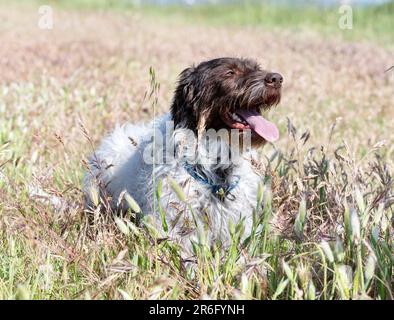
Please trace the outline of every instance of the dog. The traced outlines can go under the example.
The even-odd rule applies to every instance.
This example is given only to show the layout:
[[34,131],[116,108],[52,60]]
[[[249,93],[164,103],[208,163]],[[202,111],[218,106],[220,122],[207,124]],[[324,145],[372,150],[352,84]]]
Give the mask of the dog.
[[263,179],[251,162],[256,156],[256,149],[268,142],[274,142],[280,137],[277,126],[261,116],[262,112],[280,103],[283,78],[279,73],[263,70],[254,60],[224,57],[204,62],[181,71],[169,113],[146,125],[129,123],[116,128],[113,133],[106,137],[91,157],[84,182],[84,189],[87,208],[93,209],[97,204],[92,195],[99,193],[102,199],[110,199],[108,203],[113,211],[124,212],[130,209],[130,204],[124,199],[127,194],[136,201],[144,215],[150,217],[155,226],[164,237],[180,245],[186,256],[194,256],[193,244],[202,243],[210,247],[227,247],[231,242],[231,230],[238,224],[243,225],[244,238],[252,231],[253,214],[257,204],[257,190]]

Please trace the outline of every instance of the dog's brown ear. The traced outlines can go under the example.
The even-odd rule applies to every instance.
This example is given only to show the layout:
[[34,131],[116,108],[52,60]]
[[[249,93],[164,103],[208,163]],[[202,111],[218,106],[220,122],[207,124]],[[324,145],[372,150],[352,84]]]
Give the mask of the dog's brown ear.
[[175,126],[180,126],[188,128],[195,130],[197,121],[196,116],[196,111],[194,107],[196,95],[195,94],[196,84],[197,78],[194,67],[191,67],[184,70],[180,73],[178,82],[177,87],[175,91],[173,101],[171,107],[171,113]]

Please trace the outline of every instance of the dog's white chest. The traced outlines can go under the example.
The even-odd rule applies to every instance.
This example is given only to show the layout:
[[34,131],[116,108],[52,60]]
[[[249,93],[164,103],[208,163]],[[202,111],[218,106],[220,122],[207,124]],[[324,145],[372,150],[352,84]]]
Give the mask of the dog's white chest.
[[[154,181],[161,184],[160,198],[155,202],[157,210],[154,215],[159,216],[161,212],[165,212],[165,216],[168,227],[168,235],[182,242],[201,241],[198,234],[199,230],[204,230],[204,236],[208,245],[219,242],[226,246],[230,241],[230,229],[242,221],[244,228],[244,237],[250,233],[252,225],[252,216],[257,204],[256,192],[261,179],[253,170],[249,162],[245,160],[235,173],[239,178],[238,183],[230,188],[227,194],[219,193],[215,193],[212,186],[192,176],[179,165],[158,168],[156,172]],[[152,212],[153,201],[147,200],[148,210]],[[173,188],[180,188],[182,195],[176,192]],[[151,190],[155,189],[152,184]]]

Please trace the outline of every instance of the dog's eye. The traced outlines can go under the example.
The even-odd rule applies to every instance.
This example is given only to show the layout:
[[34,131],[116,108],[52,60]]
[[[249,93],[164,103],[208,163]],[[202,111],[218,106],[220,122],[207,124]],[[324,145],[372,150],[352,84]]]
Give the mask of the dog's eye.
[[232,70],[228,70],[230,71],[227,71],[226,75],[230,76],[235,74],[236,73]]

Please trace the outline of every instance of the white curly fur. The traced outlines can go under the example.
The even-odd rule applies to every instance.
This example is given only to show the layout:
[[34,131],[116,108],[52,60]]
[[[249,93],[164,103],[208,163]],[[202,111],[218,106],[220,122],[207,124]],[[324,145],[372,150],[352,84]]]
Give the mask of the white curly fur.
[[[89,169],[85,177],[84,188],[88,206],[92,206],[91,188],[104,188],[104,192],[112,198],[111,206],[115,211],[118,207],[118,199],[124,191],[130,194],[140,206],[144,214],[153,217],[157,227],[164,233],[158,208],[162,207],[168,226],[168,232],[166,236],[180,244],[187,255],[192,255],[191,241],[198,242],[204,241],[209,246],[220,243],[224,246],[228,246],[230,242],[230,224],[235,225],[243,219],[244,230],[244,237],[250,234],[252,223],[252,217],[257,201],[257,191],[261,178],[252,165],[251,159],[254,155],[254,151],[249,151],[228,163],[218,163],[209,164],[203,152],[197,152],[188,144],[181,146],[184,139],[184,129],[177,129],[172,132],[167,132],[166,123],[172,119],[168,114],[147,125],[139,125],[127,124],[116,128],[112,134],[105,138],[90,160]],[[222,179],[215,174],[225,169],[228,174],[225,181],[230,181],[235,177],[240,177],[239,182],[231,192],[231,196],[222,199],[213,193],[210,187],[192,177],[184,168],[184,160],[191,155],[196,153],[199,163],[203,163],[200,169],[203,174],[214,182]],[[168,150],[170,146],[174,146],[177,152],[182,149],[182,155],[164,163],[154,165],[147,163],[144,159],[148,153],[154,131],[169,139],[164,148],[155,149],[155,154]],[[177,183],[182,189],[187,198],[186,203],[181,201],[173,189],[171,179]],[[156,202],[155,189],[155,184],[162,180],[162,187],[160,201]],[[123,201],[122,206],[127,209],[127,204]]]

